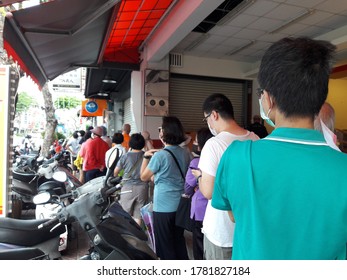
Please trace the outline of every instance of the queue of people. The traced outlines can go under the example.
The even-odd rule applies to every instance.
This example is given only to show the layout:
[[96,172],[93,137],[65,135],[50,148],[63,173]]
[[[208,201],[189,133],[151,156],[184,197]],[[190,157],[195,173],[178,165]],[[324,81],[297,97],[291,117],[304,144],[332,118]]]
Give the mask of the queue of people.
[[[145,152],[141,170],[141,179],[145,181],[154,180],[155,188],[153,200],[154,230],[158,256],[162,259],[186,259],[182,238],[182,231],[176,228],[174,221],[180,194],[184,192],[178,167],[195,177],[196,184],[188,179],[195,192],[199,190],[207,201],[201,229],[199,239],[200,248],[196,250],[194,257],[206,259],[277,260],[294,259],[346,259],[347,230],[347,179],[343,172],[347,166],[347,156],[330,145],[326,134],[314,129],[314,121],[319,114],[327,97],[329,76],[331,69],[334,46],[327,42],[303,38],[285,38],[273,44],[265,54],[261,62],[258,80],[261,87],[258,91],[260,115],[274,130],[268,135],[258,136],[254,133],[241,127],[235,122],[231,102],[223,94],[213,94],[207,98],[202,106],[202,113],[209,129],[213,136],[203,146],[197,167],[189,169],[182,150],[177,147],[179,140],[173,141],[170,135],[171,128],[167,126],[164,116],[160,136],[165,145],[164,150],[150,150]],[[177,166],[166,150],[173,149],[180,160]],[[175,137],[181,136],[181,130],[177,127]],[[175,174],[175,183],[171,179],[171,174]],[[330,165],[318,164],[323,160]],[[192,219],[198,219],[194,212]]]
[[284,38],[270,46],[261,61],[258,80],[260,86],[258,90],[260,117],[275,129],[269,135],[257,114],[252,125],[244,129],[235,122],[233,104],[224,94],[213,93],[204,100],[202,107],[203,127],[197,130],[192,153],[189,147],[190,142],[179,119],[175,116],[163,116],[158,136],[164,147],[156,150],[148,132],[130,134],[132,126],[124,124],[122,132],[114,133],[111,144],[106,142],[104,128],[97,127],[90,130],[90,137],[80,146],[78,154],[83,160],[84,182],[106,174],[105,155],[117,149],[121,157],[114,171],[114,176],[122,176],[123,190],[127,191],[120,199],[120,204],[134,219],[138,224],[142,225],[140,209],[149,202],[148,189],[150,184],[154,184],[153,203],[153,225],[156,255],[162,260],[188,260],[188,255],[183,228],[176,225],[176,214],[182,193],[192,195],[190,217],[193,222],[193,259],[219,260],[238,259],[242,260],[331,259],[347,259],[347,178],[344,174],[347,167],[347,156],[337,148],[332,127],[329,123],[327,115],[333,117],[331,109],[326,102],[331,62],[335,49],[330,43],[306,38]]

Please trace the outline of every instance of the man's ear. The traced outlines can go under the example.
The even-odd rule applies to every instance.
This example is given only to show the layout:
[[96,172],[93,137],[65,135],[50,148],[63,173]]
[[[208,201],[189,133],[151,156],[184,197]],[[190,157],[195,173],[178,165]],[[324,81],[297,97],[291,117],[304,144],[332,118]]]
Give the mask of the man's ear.
[[267,106],[264,109],[265,112],[267,112],[270,108],[274,108],[275,102],[274,104],[274,99],[269,95],[268,91],[264,90],[263,96],[263,100],[265,101],[263,104],[263,106]]
[[214,120],[218,120],[219,116],[219,115],[214,109],[211,113],[211,117],[215,118],[214,119]]

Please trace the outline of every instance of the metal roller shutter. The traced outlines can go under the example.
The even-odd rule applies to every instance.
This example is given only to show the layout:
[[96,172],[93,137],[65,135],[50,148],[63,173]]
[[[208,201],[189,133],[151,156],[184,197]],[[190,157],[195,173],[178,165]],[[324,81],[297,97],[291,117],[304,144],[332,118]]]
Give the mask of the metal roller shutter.
[[138,132],[134,119],[133,114],[131,103],[131,98],[129,98],[124,101],[124,122],[123,124],[127,123],[131,125],[131,130],[130,134]]
[[195,131],[204,125],[202,121],[203,118],[202,105],[206,97],[214,93],[221,93],[227,96],[231,101],[234,109],[235,121],[244,128],[245,122],[247,98],[247,89],[249,81],[216,78],[175,74],[171,74],[170,80],[169,115],[177,116],[181,121],[186,131],[190,132]]

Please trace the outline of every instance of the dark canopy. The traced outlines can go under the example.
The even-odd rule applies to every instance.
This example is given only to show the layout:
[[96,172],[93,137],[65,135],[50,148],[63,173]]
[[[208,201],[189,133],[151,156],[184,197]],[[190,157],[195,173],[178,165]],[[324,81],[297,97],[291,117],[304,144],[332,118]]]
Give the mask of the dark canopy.
[[4,39],[4,46],[10,56],[17,60],[25,72],[29,74],[38,85],[42,86],[48,80],[52,80],[61,74],[72,70],[78,67],[91,67],[97,65],[101,54],[109,27],[113,24],[112,18],[114,10],[118,8],[118,0],[77,0],[61,1],[57,0],[11,13],[6,16],[3,35]]

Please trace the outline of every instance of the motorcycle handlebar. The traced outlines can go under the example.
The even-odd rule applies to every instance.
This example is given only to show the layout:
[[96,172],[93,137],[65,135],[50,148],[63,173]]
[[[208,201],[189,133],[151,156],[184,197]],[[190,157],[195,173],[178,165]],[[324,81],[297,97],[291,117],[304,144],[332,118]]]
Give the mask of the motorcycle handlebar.
[[71,193],[66,193],[68,194],[63,194],[58,197],[61,199],[63,199],[73,197],[73,194]]
[[111,194],[121,189],[122,187],[123,186],[119,184],[117,185],[113,187],[112,187],[105,192],[106,196],[110,196]]
[[62,151],[58,153],[54,156],[54,159],[58,161],[63,157],[63,151]]

